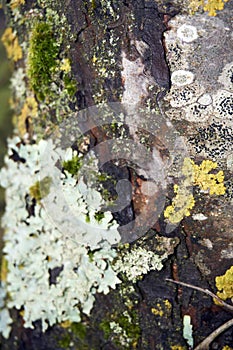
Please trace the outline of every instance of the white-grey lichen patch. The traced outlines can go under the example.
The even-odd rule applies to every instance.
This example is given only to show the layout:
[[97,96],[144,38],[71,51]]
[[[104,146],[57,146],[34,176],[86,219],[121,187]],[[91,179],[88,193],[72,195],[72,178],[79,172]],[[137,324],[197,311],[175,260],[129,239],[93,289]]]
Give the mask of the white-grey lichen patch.
[[212,104],[213,100],[210,94],[209,93],[205,93],[199,97],[197,101],[200,105],[204,106],[208,106]]
[[185,70],[175,70],[171,75],[171,83],[179,87],[191,84],[194,80],[194,75],[192,72]]
[[26,94],[26,86],[25,79],[26,75],[23,69],[24,68],[17,68],[19,69],[15,70],[10,80],[12,90],[14,90],[15,96],[16,97],[18,101]]
[[228,90],[232,91],[233,89],[233,62],[231,62],[225,65],[221,74],[218,79],[219,82],[223,85],[226,90]]
[[193,122],[203,122],[207,121],[212,114],[213,110],[213,107],[210,103],[210,105],[204,105],[197,102],[195,102],[183,108],[184,113],[183,113],[182,117],[188,121]]
[[170,91],[166,97],[166,98],[170,103],[171,106],[177,108],[185,106],[190,104],[196,102],[199,96],[203,94],[204,90],[204,88],[197,83],[195,82],[193,83],[179,88],[173,84]]
[[13,321],[11,318],[9,311],[5,306],[5,301],[7,293],[6,287],[4,282],[1,282],[0,285],[0,334],[4,335],[3,336],[3,337],[8,338],[11,330],[11,325]]
[[197,39],[198,37],[198,35],[196,27],[186,24],[182,24],[177,30],[177,36],[180,40],[184,42],[189,43]]
[[165,113],[170,119],[184,119],[191,122],[202,123],[214,122],[219,119],[231,121],[233,113],[233,97],[232,93],[233,79],[233,66],[232,62],[225,64],[231,60],[232,47],[229,28],[226,27],[223,21],[217,18],[210,18],[204,15],[191,16],[185,16],[179,15],[170,21],[171,29],[165,33],[165,42],[167,50],[167,59],[171,72],[171,91],[167,94],[166,99],[170,104],[171,108],[166,110]]
[[[6,209],[2,221],[2,225],[6,232],[4,237],[5,243],[3,251],[7,264],[8,270],[6,278],[6,291],[10,297],[5,305],[10,308],[24,309],[24,326],[33,328],[33,322],[41,319],[43,332],[50,325],[67,320],[74,322],[80,322],[80,311],[89,314],[93,306],[95,295],[98,292],[106,294],[120,282],[110,264],[116,256],[116,250],[109,244],[108,240],[104,240],[101,232],[106,230],[109,225],[107,222],[113,219],[111,215],[104,219],[105,223],[97,220],[93,211],[89,206],[86,199],[90,194],[84,184],[79,183],[84,191],[77,187],[77,182],[67,173],[61,179],[61,184],[67,196],[73,199],[70,204],[79,216],[85,218],[88,213],[91,223],[89,233],[80,225],[75,228],[78,233],[81,229],[83,237],[90,235],[87,244],[75,240],[75,236],[69,235],[69,230],[62,230],[51,220],[42,197],[41,201],[33,202],[30,190],[31,186],[35,184],[41,172],[40,151],[47,147],[49,142],[40,140],[39,144],[23,145],[17,136],[8,142],[9,148],[9,154],[5,158],[5,166],[1,171],[0,183],[2,187],[6,188]],[[9,334],[9,327],[10,319],[6,309],[3,309],[5,326],[1,323],[1,329],[6,338]],[[18,161],[14,161],[11,157],[13,149],[18,156]],[[56,189],[51,186],[50,191],[54,191],[54,202],[56,199]],[[59,155],[65,154],[63,150],[56,149]],[[66,217],[68,229],[69,217]]]
[[158,236],[154,237],[156,244],[156,250],[155,252],[144,247],[139,246],[139,247],[136,246],[130,249],[130,251],[122,251],[118,256],[113,266],[114,270],[119,273],[123,273],[130,281],[135,282],[140,279],[151,270],[161,270],[163,266],[163,262],[167,259],[169,255],[173,254],[175,248],[179,242],[178,238],[174,239]]
[[229,91],[225,90],[218,90],[213,99],[214,101],[214,103],[215,117],[223,119],[227,119],[232,120],[233,118],[233,93]]
[[220,121],[216,122],[213,122],[207,126],[199,127],[196,133],[188,138],[188,142],[192,148],[190,151],[207,158],[211,159],[220,163],[222,159],[225,159],[233,149],[233,131],[232,127],[223,125]]
[[120,343],[124,348],[128,348],[129,346],[132,341],[127,334],[126,330],[122,328],[122,326],[118,323],[114,321],[113,321],[109,323],[110,328],[113,334],[112,337],[117,336],[118,340]]
[[231,243],[229,243],[229,246],[227,248],[222,250],[221,253],[221,259],[233,259],[233,244]]
[[227,169],[233,172],[233,152],[230,152],[227,156],[226,160],[227,164]]
[[135,282],[141,277],[146,274],[151,270],[161,270],[163,266],[162,261],[168,256],[160,256],[151,251],[141,247],[135,248],[130,251],[117,259],[114,265],[114,270],[119,273],[123,273],[131,281]]
[[145,76],[144,71],[144,65],[140,57],[133,61],[129,60],[126,56],[125,52],[122,52],[122,64],[123,68],[122,73],[122,79],[124,83],[124,90],[122,98],[122,103],[127,106],[139,104],[138,103],[149,94],[147,90],[149,85],[149,79]]

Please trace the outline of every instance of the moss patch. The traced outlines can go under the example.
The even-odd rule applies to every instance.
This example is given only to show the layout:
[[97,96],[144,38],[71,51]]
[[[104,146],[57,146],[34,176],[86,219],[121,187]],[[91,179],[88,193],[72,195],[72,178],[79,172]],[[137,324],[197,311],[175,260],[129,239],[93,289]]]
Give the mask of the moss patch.
[[28,74],[30,81],[31,86],[39,100],[44,100],[46,96],[49,92],[50,85],[52,81],[52,75],[57,65],[57,59],[59,51],[59,44],[57,44],[56,39],[53,34],[53,30],[52,26],[48,23],[44,22],[37,22],[32,31],[29,48],[28,65],[29,63]]

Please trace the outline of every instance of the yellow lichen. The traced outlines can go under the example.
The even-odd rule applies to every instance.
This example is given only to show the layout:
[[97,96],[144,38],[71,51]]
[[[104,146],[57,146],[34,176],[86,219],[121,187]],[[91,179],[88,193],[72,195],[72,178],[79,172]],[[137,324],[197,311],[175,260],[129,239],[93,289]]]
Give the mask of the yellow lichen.
[[172,306],[171,302],[167,299],[165,299],[164,302],[164,304],[167,309],[167,310],[171,310]]
[[20,115],[19,114],[16,118],[17,127],[19,132],[22,137],[24,136],[27,130],[26,129],[26,122],[28,118],[29,120],[35,118],[37,115],[38,110],[38,106],[36,101],[34,97],[27,97],[25,102],[22,108]]
[[226,345],[221,349],[224,350],[233,350],[233,348],[227,345]]
[[195,164],[192,160],[190,160],[192,164],[194,173],[194,185],[198,185],[202,190],[206,191],[208,190],[210,195],[216,194],[217,195],[222,195],[224,194],[226,189],[223,182],[224,182],[224,176],[223,171],[219,171],[219,172],[215,174],[209,173],[210,171],[214,169],[218,166],[216,162],[213,162],[209,160],[203,160],[201,164],[199,166]]
[[69,73],[71,70],[70,60],[68,58],[64,58],[61,62],[60,69],[66,73]]
[[221,276],[217,276],[215,279],[215,283],[218,290],[217,295],[217,296],[223,300],[225,300],[229,298],[233,298],[233,266],[231,266],[231,268],[227,270],[225,274]]
[[156,316],[158,316],[162,317],[165,313],[168,317],[171,313],[172,305],[168,299],[165,299],[164,301],[163,299],[161,303],[157,303],[155,307],[151,308],[151,312]]
[[13,10],[20,6],[21,5],[25,3],[25,0],[11,0],[10,5],[11,9]]
[[187,348],[180,345],[173,345],[172,347],[171,345],[171,350],[184,350]]
[[173,225],[179,222],[186,216],[190,216],[190,210],[194,207],[195,203],[194,197],[190,192],[190,186],[199,186],[201,190],[205,191],[209,191],[209,195],[223,195],[226,189],[224,185],[224,175],[222,170],[217,173],[213,174],[209,172],[217,168],[217,163],[209,160],[203,160],[200,165],[195,164],[193,160],[189,158],[185,158],[183,164],[182,171],[182,175],[184,175],[184,178],[179,186],[175,184],[174,189],[175,196],[173,200],[171,205],[166,208],[164,212],[164,217],[168,219]]
[[151,311],[154,315],[162,317],[164,313],[160,306],[158,304],[158,308],[152,308]]
[[1,38],[6,50],[8,58],[14,60],[12,61],[16,62],[23,57],[22,49],[19,44],[18,41],[18,39],[16,35],[12,30],[12,28],[8,27],[4,32]]
[[70,327],[72,323],[72,322],[68,320],[65,321],[60,323],[60,325],[61,327],[67,329],[65,328],[70,328]]
[[7,278],[8,267],[7,269],[7,267],[8,263],[5,257],[3,255],[1,262],[1,272],[0,281],[5,282]]
[[189,5],[190,12],[192,13],[192,14],[200,9],[202,9],[207,12],[209,16],[216,16],[217,13],[215,12],[218,10],[223,10],[224,6],[224,3],[228,2],[230,0],[192,0]]
[[187,189],[184,185],[184,187],[179,187],[178,185],[174,185],[174,191],[176,195],[172,202],[172,204],[165,209],[164,213],[164,217],[169,219],[171,223],[175,224],[181,221],[185,216],[189,216],[190,214],[190,210],[194,207],[195,203],[195,202],[194,198],[192,194],[188,194]]

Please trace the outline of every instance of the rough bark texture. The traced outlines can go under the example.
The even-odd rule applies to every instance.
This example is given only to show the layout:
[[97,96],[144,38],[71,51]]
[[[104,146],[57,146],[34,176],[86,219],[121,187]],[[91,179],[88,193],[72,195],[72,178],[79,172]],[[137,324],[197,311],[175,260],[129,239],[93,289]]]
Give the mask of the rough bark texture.
[[[10,340],[2,340],[2,349],[22,350],[101,349],[109,350],[130,349],[150,350],[154,349],[175,350],[191,348],[183,336],[183,315],[190,315],[193,328],[193,335],[195,346],[218,327],[233,316],[230,312],[215,304],[211,297],[191,289],[169,283],[166,278],[182,281],[216,292],[215,277],[223,274],[232,264],[233,239],[232,220],[232,203],[230,198],[232,194],[232,169],[227,169],[222,159],[215,156],[215,160],[219,160],[225,173],[225,178],[228,183],[228,195],[211,197],[200,192],[196,193],[195,214],[204,213],[208,219],[203,221],[194,220],[191,216],[187,217],[169,234],[166,229],[167,225],[163,215],[151,225],[150,230],[136,240],[130,238],[138,228],[151,218],[160,194],[148,199],[141,191],[142,184],[150,179],[136,173],[124,160],[117,166],[111,163],[105,164],[104,171],[117,180],[124,178],[130,180],[132,187],[125,195],[132,196],[133,200],[122,210],[113,215],[122,226],[128,224],[138,215],[141,219],[126,232],[122,229],[122,242],[130,241],[131,247],[144,247],[156,252],[159,244],[155,237],[162,237],[164,243],[167,238],[171,254],[161,271],[151,271],[135,284],[126,280],[118,288],[107,295],[97,295],[95,304],[90,317],[84,316],[82,325],[73,325],[67,329],[57,325],[42,334],[39,320],[34,331],[23,328],[23,321],[17,312],[13,310],[14,325]],[[77,85],[74,105],[81,109],[87,108],[103,101],[111,102],[128,101],[124,92],[127,88],[122,58],[132,62],[138,62],[131,99],[135,90],[137,108],[145,108],[146,101],[152,101],[150,108],[169,117],[169,111],[173,109],[165,97],[171,86],[171,74],[168,62],[164,32],[169,30],[169,20],[185,12],[185,5],[178,1],[173,4],[167,2],[139,0],[111,1],[109,8],[106,1],[66,0],[57,5],[59,13],[64,13],[70,26],[73,39],[70,43],[66,42],[64,46],[71,44],[70,53],[72,65],[72,73]],[[186,142],[211,124],[211,118],[205,122],[188,121],[176,115],[181,112],[175,110],[176,116],[170,120]],[[96,145],[112,137],[106,129],[86,123],[84,119],[79,125],[81,129],[90,129],[88,134],[90,145]],[[165,138],[159,139],[159,133],[153,138],[146,134],[148,147],[157,149],[163,165],[167,161],[169,152]],[[215,339],[209,349],[222,349],[233,344],[233,328],[231,327]],[[109,329],[110,321],[119,322],[133,340],[130,346],[124,344],[120,336],[113,335]],[[198,56],[193,58],[193,67],[198,66],[210,94],[213,82],[205,74],[208,65],[207,61],[200,62]],[[224,33],[224,26],[231,29],[230,16],[232,5],[231,0],[218,16]],[[138,140],[138,134],[129,123],[123,129],[132,140]],[[229,62],[227,54],[232,48],[232,41],[225,44],[226,53],[221,52],[223,65]],[[200,163],[205,157],[190,146],[190,156]],[[173,195],[173,183],[170,179],[169,190],[166,194],[168,205]],[[36,2],[30,1],[22,7],[25,12],[36,6]],[[130,320],[126,321],[122,316],[126,310],[130,315]],[[105,187],[114,194],[111,182]],[[135,113],[129,115],[134,125]],[[110,152],[109,148],[103,148],[102,153]],[[228,120],[227,128],[232,126],[232,120]],[[7,16],[10,22],[10,10]],[[194,15],[192,20],[194,24],[196,20]],[[212,61],[217,59],[216,53]]]

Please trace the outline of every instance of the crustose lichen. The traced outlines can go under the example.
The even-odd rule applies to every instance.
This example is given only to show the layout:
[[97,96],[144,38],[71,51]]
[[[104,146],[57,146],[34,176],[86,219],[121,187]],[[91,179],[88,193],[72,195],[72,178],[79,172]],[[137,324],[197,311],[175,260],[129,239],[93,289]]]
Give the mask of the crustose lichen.
[[217,12],[215,11],[219,10],[223,10],[224,8],[224,4],[229,1],[227,0],[192,0],[189,5],[190,11],[192,13],[196,12],[197,10],[202,9],[205,11],[207,11],[209,16],[216,16]]
[[203,160],[200,165],[195,164],[194,161],[189,158],[185,158],[182,169],[182,173],[184,176],[184,178],[180,185],[174,184],[174,190],[175,196],[172,202],[172,204],[167,207],[164,212],[164,217],[167,218],[170,223],[175,224],[179,222],[186,216],[190,216],[190,210],[195,206],[195,200],[192,193],[190,191],[190,186],[197,186],[204,192],[208,191],[210,195],[223,195],[226,189],[224,185],[224,175],[222,169],[216,173],[210,173],[210,171],[217,168],[217,163],[209,160]]

